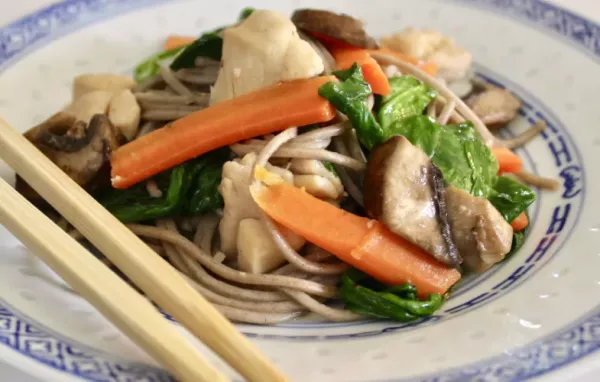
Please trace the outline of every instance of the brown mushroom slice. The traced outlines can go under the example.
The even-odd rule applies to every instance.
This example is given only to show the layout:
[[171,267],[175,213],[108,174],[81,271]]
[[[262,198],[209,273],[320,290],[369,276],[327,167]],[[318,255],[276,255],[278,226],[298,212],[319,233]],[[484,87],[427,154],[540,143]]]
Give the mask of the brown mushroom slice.
[[475,197],[466,192],[451,185],[446,191],[446,199],[450,224],[455,242],[464,260],[466,267],[477,272],[482,272],[488,269],[494,264],[500,262],[510,250],[512,244],[513,230],[509,223],[505,220],[499,212],[488,200]]
[[[94,116],[88,125],[75,119],[73,115],[60,111],[45,122],[25,133],[25,137],[30,141],[55,164],[77,183],[92,192],[99,187],[110,184],[109,167],[109,154],[119,146],[119,133],[106,116],[99,114]],[[41,198],[27,186],[22,179],[17,179],[17,189],[32,202],[41,202]]]
[[301,9],[294,12],[292,16],[292,20],[296,26],[300,29],[318,36],[325,36],[338,41],[344,42],[352,46],[370,49],[374,49],[379,47],[377,41],[366,33],[363,22],[346,14],[339,14],[325,10],[309,9]]
[[364,191],[364,205],[369,214],[383,223],[393,232],[422,248],[440,261],[453,266],[459,266],[462,260],[453,242],[446,214],[443,180],[441,175],[424,152],[410,143],[405,137],[396,136],[373,149],[367,166]]
[[507,90],[491,86],[484,90],[469,97],[466,102],[476,115],[480,117],[483,123],[489,126],[496,126],[503,125],[513,120],[517,115],[518,111],[522,105],[522,102]]

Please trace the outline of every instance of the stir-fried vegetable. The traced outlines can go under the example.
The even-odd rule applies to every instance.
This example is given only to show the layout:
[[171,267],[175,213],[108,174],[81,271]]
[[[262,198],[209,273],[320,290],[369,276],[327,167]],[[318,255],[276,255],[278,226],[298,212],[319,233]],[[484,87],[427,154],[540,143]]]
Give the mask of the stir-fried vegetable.
[[436,92],[415,78],[410,76],[402,76],[390,79],[390,83],[392,91],[389,95],[382,97],[381,104],[378,113],[378,119],[384,131],[389,130],[390,125],[405,118],[415,115],[421,115],[429,104],[436,96]]
[[[535,201],[536,197],[535,193],[527,186],[522,184],[510,177],[504,176],[497,177],[492,193],[488,199],[500,212],[507,221],[512,223],[516,219]],[[528,220],[526,215],[521,217],[521,221],[517,226],[516,231],[524,229],[528,224]]]
[[195,215],[211,211],[223,207],[223,201],[218,189],[221,179],[221,167],[228,157],[228,150],[217,150],[157,175],[152,179],[162,194],[160,197],[152,197],[149,193],[145,184],[140,184],[125,190],[111,189],[99,198],[100,203],[104,205],[108,210],[120,220],[125,223],[144,221],[176,215]]
[[442,264],[420,248],[392,233],[380,222],[352,214],[314,197],[300,189],[288,184],[283,183],[265,187],[252,187],[252,196],[261,209],[280,224],[334,255],[343,261],[367,273],[382,282],[392,285],[397,285],[409,282],[417,286],[419,297],[426,297],[432,293],[443,294],[461,278],[460,273],[455,269]]
[[378,63],[371,56],[368,51],[359,48],[349,47],[342,47],[330,45],[329,49],[336,62],[337,69],[344,70],[350,69],[355,64],[360,65],[362,74],[366,82],[369,83],[375,94],[386,95],[390,94],[391,88],[387,77]]
[[151,57],[137,66],[134,72],[134,76],[135,80],[139,83],[145,81],[145,80],[154,76],[159,72],[160,66],[161,63],[176,56],[180,53],[187,47],[182,46],[159,53]]
[[499,164],[499,173],[517,173],[521,171],[523,166],[522,160],[508,148],[498,147],[500,148],[493,148],[492,151],[497,160]]
[[441,295],[435,293],[422,300],[417,299],[417,288],[409,283],[393,286],[383,284],[373,279],[364,273],[357,270],[352,269],[343,275],[341,284],[340,297],[345,304],[347,309],[364,316],[408,322],[432,315],[436,310],[440,308],[444,300]]
[[186,46],[190,44],[196,40],[196,37],[184,36],[174,35],[170,35],[172,36],[168,36],[167,40],[165,41],[164,50],[166,51]]
[[392,56],[398,59],[412,64],[418,67],[425,72],[432,76],[436,76],[437,70],[437,66],[432,63],[428,63],[423,61],[396,51],[383,47],[383,48],[368,50],[369,54],[376,53]]
[[341,83],[332,81],[322,85],[319,89],[319,95],[325,98],[338,110],[347,116],[357,133],[357,137],[364,146],[370,149],[376,144],[382,142],[384,138],[383,130],[370,111],[366,102],[369,95],[371,95],[371,90],[369,84],[363,79],[361,68],[355,63],[350,69],[342,71],[338,71],[334,73],[342,82]]
[[178,70],[184,68],[194,67],[196,58],[201,57],[205,57],[220,61],[222,54],[223,40],[219,33],[221,29],[215,31],[206,33],[189,45],[177,56],[170,66],[171,70]]
[[316,93],[321,85],[334,79],[331,75],[276,84],[232,99],[220,102],[210,107],[193,113],[147,135],[141,137],[119,148],[111,155],[112,183],[115,188],[125,188],[165,170],[210,151],[247,139],[283,130],[291,126],[300,126],[329,121],[335,117],[335,111],[329,103]]

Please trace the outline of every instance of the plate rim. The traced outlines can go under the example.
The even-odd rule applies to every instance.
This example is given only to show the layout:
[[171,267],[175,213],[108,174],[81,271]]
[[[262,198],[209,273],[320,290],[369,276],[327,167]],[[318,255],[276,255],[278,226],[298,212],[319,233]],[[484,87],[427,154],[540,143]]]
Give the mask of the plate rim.
[[[4,71],[33,51],[58,37],[68,34],[82,27],[154,5],[167,3],[171,0],[64,0],[36,11],[0,28],[0,73]],[[496,356],[455,368],[444,369],[437,372],[403,380],[434,380],[497,375],[505,369],[513,373],[511,362],[533,362],[543,355],[550,356],[544,351],[557,346],[566,346],[571,347],[574,337],[580,336],[581,341],[590,340],[576,353],[551,363],[546,368],[525,368],[525,374],[512,375],[521,379],[527,379],[543,375],[572,363],[600,349],[600,335],[596,338],[593,326],[600,324],[600,305],[575,320],[555,331],[531,343],[516,349],[512,356],[504,355]],[[541,31],[552,34],[554,38],[580,50],[589,58],[596,62],[600,62],[600,25],[573,12],[541,0],[451,0],[456,4],[476,6],[481,9],[499,11],[499,15]],[[46,20],[49,16],[53,17],[48,25],[41,26],[39,21]],[[11,312],[3,309],[0,304],[0,313],[5,313],[17,317]],[[18,35],[21,39],[17,42],[10,40]],[[552,12],[556,19],[545,16]],[[579,30],[574,30],[573,25],[580,26]],[[84,374],[71,374],[85,378]],[[565,342],[564,337],[569,337],[567,346]]]

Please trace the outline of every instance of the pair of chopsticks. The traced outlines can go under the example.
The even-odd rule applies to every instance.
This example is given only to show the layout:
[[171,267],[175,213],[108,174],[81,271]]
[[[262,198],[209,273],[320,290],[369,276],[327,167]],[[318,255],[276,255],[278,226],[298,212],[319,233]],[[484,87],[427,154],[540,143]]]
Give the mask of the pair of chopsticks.
[[[150,298],[247,379],[251,381],[282,381],[287,380],[264,355],[206,300],[193,289],[183,277],[48,159],[24,137],[0,118],[0,157],[61,214]],[[6,181],[0,179],[0,222],[122,331],[182,381],[228,381],[227,377],[207,362],[201,354],[150,303],[14,190]]]

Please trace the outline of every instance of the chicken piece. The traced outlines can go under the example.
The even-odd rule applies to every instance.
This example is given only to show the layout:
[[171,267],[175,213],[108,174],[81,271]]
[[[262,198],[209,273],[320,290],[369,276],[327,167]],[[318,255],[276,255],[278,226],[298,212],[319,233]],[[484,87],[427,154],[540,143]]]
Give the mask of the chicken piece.
[[63,110],[65,112],[74,116],[77,121],[81,121],[85,123],[89,123],[92,117],[97,114],[106,114],[108,111],[109,105],[113,97],[113,93],[105,91],[94,91],[85,94],[77,99]]
[[505,220],[499,212],[488,200],[475,197],[466,192],[451,185],[446,192],[446,197],[449,219],[454,239],[459,250],[464,259],[464,264],[470,269],[477,272],[484,272],[494,264],[500,262],[511,249],[513,234],[513,230],[509,223]]
[[348,15],[336,13],[324,10],[310,9],[300,9],[295,11],[292,16],[292,20],[296,25],[300,29],[319,36],[325,36],[337,41],[343,42],[352,46],[368,49],[373,49],[378,48],[377,41],[367,34],[364,28],[364,22]]
[[429,157],[421,150],[410,143],[405,137],[395,136],[373,150],[367,165],[364,190],[364,206],[369,214],[383,223],[393,232],[422,248],[440,261],[453,266],[458,266],[462,261],[454,243],[447,218],[442,174],[431,162]]
[[339,177],[328,169],[325,166],[321,161],[312,159],[300,159],[296,158],[291,161],[290,170],[295,174],[294,183],[297,187],[305,187],[306,191],[314,196],[323,199],[338,199],[344,191],[343,185]]
[[122,90],[135,88],[136,83],[132,78],[116,74],[102,73],[97,74],[86,74],[76,77],[73,83],[73,101],[88,93],[98,91],[106,91],[113,94],[120,93]]
[[[256,153],[251,153],[246,155],[241,159],[237,161],[229,161],[224,164],[222,174],[222,179],[219,189],[224,201],[224,208],[223,217],[219,225],[219,230],[221,242],[221,251],[231,257],[236,255],[238,249],[237,242],[239,223],[244,219],[252,218],[258,220],[261,216],[261,212],[251,196],[249,188],[251,183],[250,175],[256,159]],[[289,171],[279,168],[275,169],[275,166],[266,166],[269,168],[283,175],[282,178],[293,182],[293,176]]]
[[294,185],[300,188],[304,188],[306,192],[320,199],[331,199],[335,200],[339,198],[341,194],[339,191],[329,179],[319,175],[295,175],[294,180]]
[[440,32],[429,29],[420,29],[408,28],[391,36],[382,38],[382,45],[387,48],[398,51],[421,60],[438,65],[438,77],[450,82],[451,81],[464,77],[471,66],[472,62],[472,54],[465,49],[456,45],[454,40],[441,34]]
[[141,114],[141,109],[133,93],[128,89],[123,90],[112,98],[109,105],[108,116],[117,129],[119,129],[128,141],[132,140],[138,133]]
[[496,126],[503,125],[513,120],[517,115],[518,111],[522,105],[521,101],[508,91],[494,86],[489,86],[488,88],[478,93],[474,94],[467,99],[467,104],[481,119],[483,123],[489,126]]
[[244,21],[238,25],[226,29],[223,33],[223,52],[221,64],[217,80],[211,92],[210,104],[233,98],[278,82],[313,77],[323,72],[324,64],[318,53],[305,41],[301,39],[295,26],[289,18],[277,12],[265,10],[256,10]]
[[[268,273],[286,262],[281,252],[273,240],[271,235],[259,220],[253,219],[244,219],[239,224],[239,228],[237,237],[238,257],[238,263],[240,270],[255,274]],[[297,251],[301,249],[305,243],[304,239],[285,228],[281,226],[277,225],[279,231],[293,249]]]

